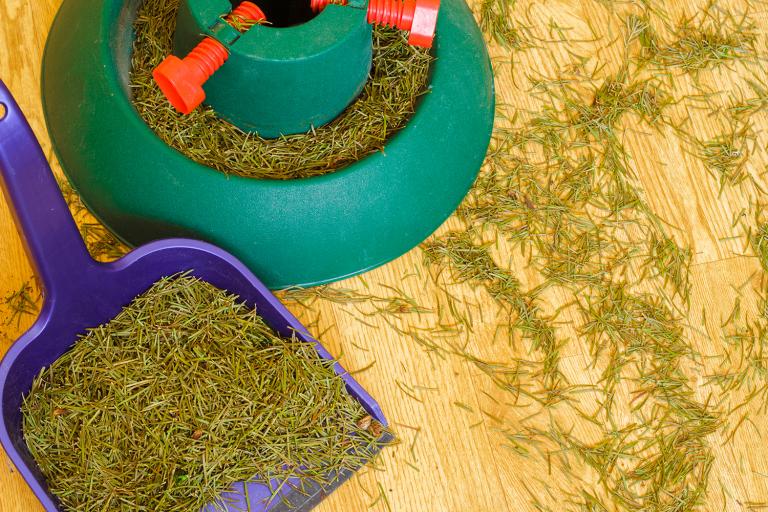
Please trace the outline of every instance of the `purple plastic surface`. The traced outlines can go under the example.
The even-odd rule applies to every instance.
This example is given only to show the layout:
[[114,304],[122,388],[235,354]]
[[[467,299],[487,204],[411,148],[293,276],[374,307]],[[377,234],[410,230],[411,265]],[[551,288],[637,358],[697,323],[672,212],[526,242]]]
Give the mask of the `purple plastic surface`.
[[[35,377],[70,348],[80,333],[113,319],[119,311],[161,278],[185,271],[218,287],[240,296],[243,301],[256,309],[269,325],[282,335],[289,336],[295,331],[300,339],[313,344],[324,359],[333,359],[325,349],[248,269],[232,255],[212,245],[194,240],[172,239],[155,242],[136,249],[116,262],[104,264],[95,261],[90,256],[33,132],[6,86],[0,80],[0,102],[7,112],[0,108],[0,180],[42,285],[44,300],[41,313],[34,325],[13,344],[0,364],[0,405],[2,409],[0,440],[8,455],[48,512],[61,512],[56,499],[48,491],[46,483],[23,440],[21,407],[23,395],[28,392]],[[265,486],[252,483],[234,485],[226,495],[229,511],[271,512],[308,510],[352,473],[346,470],[327,488],[319,487],[290,496],[293,490],[286,485],[287,502],[298,503],[293,507],[278,499],[264,503],[271,493]],[[337,363],[334,370],[344,378],[349,391],[376,420],[387,425],[378,403]]]

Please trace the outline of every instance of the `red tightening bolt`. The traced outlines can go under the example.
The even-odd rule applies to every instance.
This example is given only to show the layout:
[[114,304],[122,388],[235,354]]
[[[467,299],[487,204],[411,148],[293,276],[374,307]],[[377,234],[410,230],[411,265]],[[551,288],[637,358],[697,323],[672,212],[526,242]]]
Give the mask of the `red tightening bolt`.
[[[368,22],[373,24],[386,25],[410,32],[409,43],[415,46],[431,48],[435,33],[440,4],[440,0],[369,0],[368,15]],[[313,11],[317,13],[323,10],[329,4],[347,5],[347,0],[311,0],[310,4]]]
[[311,8],[314,13],[318,13],[322,11],[326,6],[331,4],[342,5],[346,5],[346,0],[311,0],[310,3]]
[[[229,53],[224,45],[211,37],[206,37],[183,59],[170,55],[153,71],[153,77],[163,93],[176,110],[184,114],[189,114],[205,100],[205,93],[202,86],[228,59]],[[248,1],[244,1],[224,19],[243,33],[253,25],[266,19],[265,15],[258,6]]]

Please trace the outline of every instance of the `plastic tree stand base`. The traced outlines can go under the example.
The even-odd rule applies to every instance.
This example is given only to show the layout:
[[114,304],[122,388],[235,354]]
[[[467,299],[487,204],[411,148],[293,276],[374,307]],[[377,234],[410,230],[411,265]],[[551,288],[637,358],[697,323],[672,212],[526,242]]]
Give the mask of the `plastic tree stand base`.
[[[295,335],[304,342],[313,344],[322,359],[333,359],[328,352],[240,261],[221,249],[203,242],[179,239],[162,240],[138,248],[116,262],[99,264],[90,257],[43,153],[21,111],[0,80],[0,106],[7,108],[7,115],[0,118],[0,185],[12,207],[28,251],[43,285],[45,299],[40,315],[32,327],[13,344],[0,363],[0,440],[6,452],[47,512],[63,512],[56,499],[49,491],[44,478],[27,448],[23,437],[21,407],[23,398],[42,369],[49,366],[71,348],[78,335],[115,317],[123,307],[161,278],[188,271],[198,278],[237,295],[250,306],[256,308],[266,323],[283,336]],[[282,486],[284,500],[277,498],[269,502],[271,492],[267,486],[251,482],[234,484],[222,497],[228,512],[307,512],[352,475],[350,470],[334,475],[331,486],[323,487],[310,483],[303,488],[295,479]],[[344,380],[348,391],[371,416],[386,425],[381,409],[365,390],[337,363],[333,368]],[[361,446],[354,448],[365,457],[371,457],[381,446]],[[209,505],[203,512],[216,512],[222,508]],[[387,433],[382,443],[392,440]],[[273,489],[284,482],[272,482]]]
[[[280,181],[232,177],[194,162],[166,145],[142,120],[130,102],[129,76],[132,45],[132,26],[140,0],[68,0],[63,3],[49,36],[42,71],[44,110],[54,147],[63,169],[89,209],[120,238],[133,246],[166,237],[198,238],[215,244],[237,255],[268,287],[311,286],[346,278],[387,263],[418,245],[450,216],[470,188],[483,161],[490,140],[494,115],[493,75],[485,43],[465,0],[443,0],[438,20],[430,92],[423,96],[411,121],[387,143],[385,151],[373,154],[335,173],[307,179]],[[327,16],[357,9],[330,5],[323,13],[301,26],[285,28],[254,27],[281,32],[310,28]],[[269,18],[269,3],[259,3]],[[228,63],[218,72],[225,74]]]

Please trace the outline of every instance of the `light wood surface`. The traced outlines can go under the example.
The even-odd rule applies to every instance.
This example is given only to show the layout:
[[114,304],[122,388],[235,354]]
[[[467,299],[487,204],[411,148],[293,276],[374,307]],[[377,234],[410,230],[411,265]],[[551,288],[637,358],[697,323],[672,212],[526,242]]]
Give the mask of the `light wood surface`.
[[[289,305],[314,330],[350,370],[374,364],[356,377],[376,397],[400,436],[402,443],[385,451],[378,468],[365,470],[317,508],[322,511],[534,511],[537,499],[555,511],[567,509],[564,490],[575,489],[539,457],[521,458],[505,448],[500,428],[512,427],[529,412],[504,406],[506,398],[484,374],[461,359],[430,354],[395,328],[407,321],[396,315],[365,315],[372,306],[319,300],[306,307],[294,302]],[[719,353],[718,319],[727,317],[741,292],[745,309],[753,306],[763,276],[758,263],[745,248],[744,227],[732,221],[745,208],[749,211],[760,191],[748,187],[720,189],[690,149],[670,132],[654,133],[629,129],[624,136],[647,201],[659,216],[681,229],[675,235],[693,249],[691,306],[687,324],[702,325],[701,311],[706,309],[708,337],[693,327],[688,333],[703,353]],[[632,7],[632,1],[558,0],[520,2],[515,11],[540,39],[536,47],[515,54],[513,67],[503,63],[508,53],[494,48],[499,67],[497,89],[500,100],[516,107],[534,108],[541,103],[527,92],[531,75],[556,76],[555,63],[573,54],[596,55],[606,74],[620,62],[621,12]],[[52,153],[43,118],[40,97],[40,63],[46,36],[61,0],[0,0],[0,76],[15,95],[47,153]],[[768,500],[768,446],[764,438],[768,416],[755,413],[752,424],[739,429],[728,444],[725,431],[711,435],[715,459],[707,502],[700,510],[759,511]],[[424,268],[418,248],[398,260],[361,278],[337,285],[385,297],[393,295],[386,286],[400,287],[426,308],[436,308],[442,294]],[[496,307],[484,291],[454,285],[450,291],[462,299],[475,320],[468,346],[491,361],[510,356],[507,345],[493,343]],[[33,274],[5,200],[0,199],[0,298],[20,288]],[[5,456],[0,464],[0,512],[41,511],[41,507]],[[735,71],[724,68],[679,80],[678,89],[694,93],[704,87],[738,96],[745,83],[733,77],[754,74],[764,78],[759,66],[746,69],[737,64]],[[572,340],[564,349],[563,371],[576,382],[592,379],[587,349],[565,324],[562,332]],[[761,184],[768,159],[766,152],[768,114],[755,116],[748,168]],[[741,12],[748,9],[757,26],[757,48],[764,56],[768,9],[761,1],[722,0],[718,5]],[[717,118],[698,112],[677,112],[691,117],[691,123],[702,137],[716,135],[722,128]],[[34,319],[26,315],[18,325],[0,318],[0,350],[5,350]],[[671,0],[659,1],[672,20],[695,13],[705,2]],[[567,31],[570,44],[548,44],[546,35],[553,22]],[[527,286],[542,281],[535,271],[521,266],[514,273]],[[587,469],[577,469],[588,482],[597,480]],[[462,227],[453,218],[440,231]],[[553,294],[552,307],[569,298]],[[470,405],[474,413],[455,405],[456,401]],[[409,326],[422,320],[411,314]],[[504,425],[495,423],[490,416],[502,418]],[[605,36],[596,42],[595,31]],[[423,313],[425,326],[431,313]]]

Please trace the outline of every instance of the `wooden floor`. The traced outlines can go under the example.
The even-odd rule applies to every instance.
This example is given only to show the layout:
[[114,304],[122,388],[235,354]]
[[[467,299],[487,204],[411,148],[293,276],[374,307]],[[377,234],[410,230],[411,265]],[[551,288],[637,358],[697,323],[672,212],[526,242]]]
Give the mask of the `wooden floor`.
[[[540,457],[522,458],[504,447],[503,425],[513,425],[521,414],[503,405],[504,398],[487,377],[458,358],[429,356],[419,345],[397,333],[401,317],[382,315],[364,316],[369,305],[319,300],[306,307],[293,301],[289,306],[319,334],[333,354],[342,354],[347,369],[370,367],[356,376],[378,401],[402,439],[399,445],[386,450],[377,470],[369,469],[335,493],[317,510],[328,511],[533,511],[537,500],[550,503],[550,510],[565,510],[567,485]],[[634,162],[648,202],[658,215],[680,229],[679,238],[694,250],[689,325],[702,325],[702,311],[706,309],[711,337],[690,333],[703,353],[718,352],[717,322],[729,314],[740,291],[746,308],[754,304],[763,271],[745,247],[744,227],[733,221],[743,209],[750,212],[759,191],[731,187],[722,192],[688,147],[670,134],[628,130],[624,141],[634,155],[645,155]],[[501,100],[514,106],[533,108],[537,101],[527,93],[529,75],[555,75],[554,61],[572,52],[595,55],[610,68],[618,59],[619,50],[609,44],[621,35],[623,9],[631,8],[632,1],[586,0],[554,0],[530,2],[519,0],[516,10],[540,37],[536,48],[516,53],[514,67],[501,64],[497,88]],[[12,90],[48,154],[51,147],[44,123],[40,97],[40,65],[46,35],[61,0],[0,0],[0,76]],[[755,413],[752,426],[739,429],[729,444],[722,433],[711,435],[715,456],[708,501],[700,510],[759,511],[768,500],[768,444],[764,438],[768,416]],[[426,308],[432,307],[440,294],[423,268],[421,252],[417,249],[387,266],[338,286],[388,297],[386,285],[400,287]],[[33,274],[5,201],[0,198],[0,298],[20,288]],[[493,326],[484,327],[482,318],[492,317],[496,307],[484,292],[458,286],[452,290],[475,308],[476,328],[469,345],[491,360],[505,353],[492,345]],[[0,465],[0,512],[41,511],[40,505],[6,458]],[[750,16],[757,24],[758,48],[764,55],[768,24],[768,7],[759,0],[723,0],[717,5],[740,12],[750,8]],[[750,172],[762,179],[768,159],[766,152],[768,113],[755,117],[754,136],[749,163]],[[737,94],[744,84],[737,85],[731,70],[703,71],[689,84],[693,95],[697,82]],[[589,359],[575,335],[566,350],[564,371],[578,381]],[[704,2],[688,0],[658,0],[674,20],[695,13]],[[5,350],[33,318],[24,316],[20,325],[0,319],[0,350]],[[721,129],[709,116],[691,112],[692,124],[703,134],[715,135]],[[548,46],[553,26],[561,27],[574,42],[569,48]],[[533,285],[539,278],[532,270],[520,269],[518,278]],[[735,74],[764,76],[759,69],[737,69]],[[609,34],[596,43],[594,31]],[[460,226],[454,218],[442,230]],[[495,57],[503,58],[506,52],[494,49]],[[473,412],[456,405],[457,401],[468,405]]]

